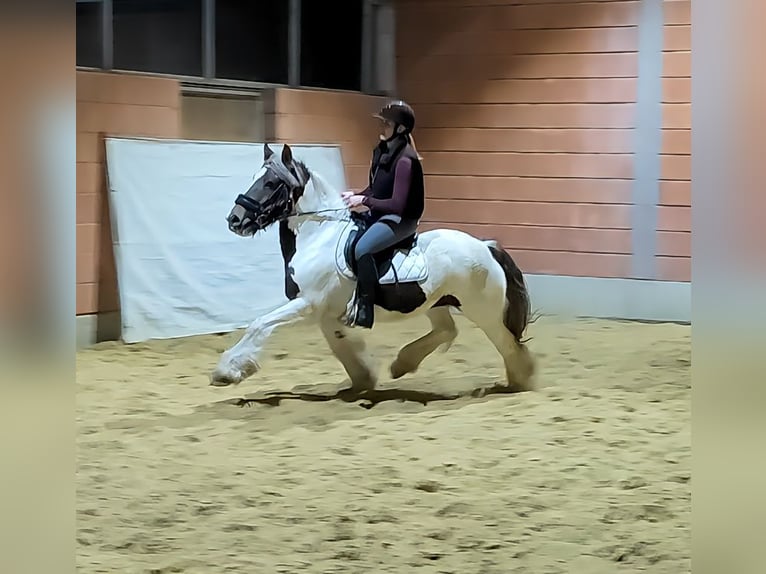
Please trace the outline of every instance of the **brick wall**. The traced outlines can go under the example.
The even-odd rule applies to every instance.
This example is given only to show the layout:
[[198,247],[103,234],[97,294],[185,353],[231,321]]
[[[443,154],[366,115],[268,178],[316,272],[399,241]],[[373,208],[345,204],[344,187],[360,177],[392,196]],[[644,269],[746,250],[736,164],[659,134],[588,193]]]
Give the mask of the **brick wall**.
[[[631,205],[638,50],[639,1],[616,1],[548,3],[531,0],[509,3],[486,0],[459,1],[399,0],[397,19],[398,89],[414,106],[418,116],[417,145],[425,160],[428,202],[424,227],[453,226],[481,236],[494,236],[509,248],[525,272],[603,277],[629,277],[631,272]],[[661,228],[674,234],[661,236],[661,279],[682,277],[676,256],[683,251],[685,238],[676,234],[685,216],[670,206],[660,208]],[[675,179],[688,165],[688,156],[663,156],[663,179]],[[688,103],[677,109],[666,106],[666,127],[681,126],[688,115]],[[664,196],[684,194],[675,183],[664,186]],[[675,2],[673,19],[680,19],[685,2]],[[684,134],[665,132],[675,140]]]
[[77,263],[76,276],[77,315],[118,310],[119,304],[105,184],[104,150],[103,135],[179,137],[179,84],[173,80],[136,75],[123,75],[77,71],[77,199]]
[[268,141],[313,144],[341,144],[348,186],[353,189],[366,188],[372,151],[377,142],[379,124],[370,116],[378,110],[384,99],[357,93],[313,90],[275,89],[266,102],[266,107],[269,118],[267,130]]
[[691,277],[691,27],[691,2],[687,0],[665,0],[664,5],[665,24],[664,31],[663,76],[663,125],[660,209],[658,224],[658,263],[660,278],[679,281],[690,281]]

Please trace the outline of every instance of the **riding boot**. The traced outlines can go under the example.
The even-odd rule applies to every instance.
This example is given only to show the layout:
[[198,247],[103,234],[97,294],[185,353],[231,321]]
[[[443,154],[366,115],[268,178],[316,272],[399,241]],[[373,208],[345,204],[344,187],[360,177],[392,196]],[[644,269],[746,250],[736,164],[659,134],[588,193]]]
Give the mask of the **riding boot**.
[[357,261],[357,299],[356,310],[354,321],[354,325],[364,328],[371,329],[374,322],[374,301],[376,286],[378,281],[377,272],[377,266],[373,255],[364,255]]

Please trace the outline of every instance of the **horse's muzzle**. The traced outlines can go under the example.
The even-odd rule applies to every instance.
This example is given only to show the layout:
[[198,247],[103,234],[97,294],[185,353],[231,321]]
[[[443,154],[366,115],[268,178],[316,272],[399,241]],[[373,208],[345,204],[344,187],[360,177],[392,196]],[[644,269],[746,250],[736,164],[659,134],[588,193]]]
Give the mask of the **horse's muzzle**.
[[235,205],[226,219],[230,231],[239,235],[247,235],[250,227],[255,223],[253,215],[247,209],[240,205]]

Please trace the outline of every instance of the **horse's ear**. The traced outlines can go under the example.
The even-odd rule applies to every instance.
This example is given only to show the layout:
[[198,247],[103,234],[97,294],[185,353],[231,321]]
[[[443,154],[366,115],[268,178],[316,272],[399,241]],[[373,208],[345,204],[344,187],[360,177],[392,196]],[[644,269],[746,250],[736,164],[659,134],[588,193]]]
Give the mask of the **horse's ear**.
[[285,143],[282,150],[281,160],[283,165],[288,166],[292,164],[293,160],[293,156],[292,151],[288,144]]
[[273,150],[269,147],[268,143],[264,143],[264,162],[269,160],[273,155],[274,154]]

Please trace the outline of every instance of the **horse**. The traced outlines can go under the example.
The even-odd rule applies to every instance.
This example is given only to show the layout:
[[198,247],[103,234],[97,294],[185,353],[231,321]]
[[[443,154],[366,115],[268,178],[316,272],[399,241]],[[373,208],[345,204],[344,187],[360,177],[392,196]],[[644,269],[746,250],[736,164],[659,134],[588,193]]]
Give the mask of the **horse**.
[[[340,190],[333,189],[320,175],[295,157],[286,143],[278,155],[265,143],[263,164],[246,193],[238,195],[227,218],[229,231],[245,238],[278,223],[285,265],[287,302],[253,321],[236,344],[224,351],[209,379],[212,386],[238,385],[260,369],[259,357],[269,337],[277,330],[300,322],[316,324],[350,379],[351,390],[362,394],[374,390],[378,378],[359,329],[349,328],[344,319],[355,290],[353,248],[364,229],[363,220],[346,207]],[[415,234],[378,256],[379,280],[375,302],[376,325],[426,315],[430,321],[431,331],[401,348],[389,369],[394,380],[416,371],[426,357],[440,348],[446,352],[458,334],[452,311],[458,310],[485,333],[504,361],[506,392],[532,391],[535,362],[523,336],[531,318],[530,300],[523,274],[509,254],[496,241],[479,239],[459,230],[437,229]],[[294,246],[285,246],[293,235]]]

